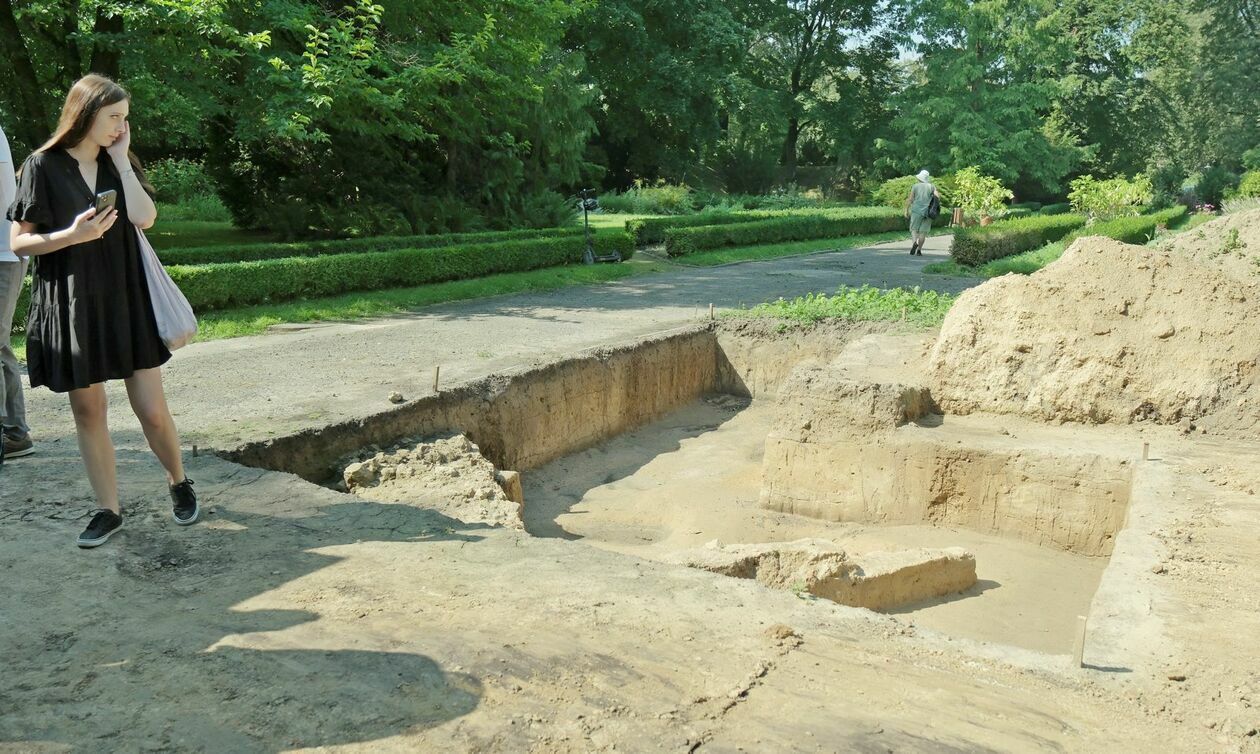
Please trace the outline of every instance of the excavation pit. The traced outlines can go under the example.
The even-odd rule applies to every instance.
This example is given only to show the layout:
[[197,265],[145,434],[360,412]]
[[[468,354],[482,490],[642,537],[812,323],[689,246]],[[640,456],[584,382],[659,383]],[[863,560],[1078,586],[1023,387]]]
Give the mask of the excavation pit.
[[[461,433],[510,499],[503,473],[520,472],[524,504],[497,508],[496,519],[471,515],[472,522],[520,526],[533,536],[562,538],[627,555],[755,579],[771,587],[888,613],[951,636],[1057,654],[1071,653],[1079,616],[1087,615],[1126,515],[1134,466],[1103,435],[1006,418],[940,416],[914,365],[928,343],[918,335],[881,334],[876,326],[820,328],[806,333],[746,325],[689,328],[470,383],[399,406],[375,417],[243,447],[232,455],[237,462],[291,472],[326,485],[346,484],[349,465],[416,451],[419,441]],[[437,508],[464,521],[469,517],[443,505],[461,495],[429,486],[427,496],[392,495],[373,499]],[[754,568],[705,565],[721,549],[755,549]],[[820,555],[783,554],[801,540],[814,540]],[[519,523],[502,519],[505,509],[519,513]],[[351,491],[373,498],[369,483]]]

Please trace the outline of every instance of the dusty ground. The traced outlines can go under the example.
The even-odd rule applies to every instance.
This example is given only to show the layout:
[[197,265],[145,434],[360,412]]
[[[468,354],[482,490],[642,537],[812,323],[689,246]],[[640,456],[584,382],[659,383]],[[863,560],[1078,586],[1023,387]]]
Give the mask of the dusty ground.
[[[1161,537],[1148,610],[1161,616],[1146,664],[1074,670],[1057,658],[942,636],[899,617],[880,616],[556,537],[465,524],[413,506],[372,502],[318,487],[290,475],[241,467],[204,454],[188,462],[208,515],[189,530],[171,524],[160,468],[148,453],[117,389],[111,389],[127,528],[98,551],[77,551],[70,542],[84,522],[90,500],[63,399],[36,392],[28,402],[40,452],[0,470],[0,572],[6,588],[0,614],[0,751],[289,751],[560,751],[1204,751],[1255,750],[1259,606],[1254,595],[1260,514],[1239,459],[1256,448],[1159,435],[1171,481],[1158,492],[1194,503],[1162,506],[1141,525]],[[427,391],[435,363],[451,382],[688,320],[710,301],[729,306],[853,283],[958,285],[956,281],[923,278],[902,247],[662,275],[622,285],[440,307],[414,316],[191,346],[167,370],[170,397],[189,442],[220,447],[382,410],[392,389],[412,396]],[[927,258],[942,252],[945,239],[932,239]]]
[[524,475],[527,530],[536,535],[575,539],[601,548],[654,560],[669,560],[672,553],[702,546],[714,538],[726,543],[785,542],[812,537],[833,541],[850,553],[962,546],[976,555],[979,583],[963,594],[893,611],[917,625],[960,637],[1061,654],[1071,653],[1076,615],[1087,614],[1106,561],[954,527],[912,526],[875,526],[829,522],[759,508],[764,441],[772,423],[774,407],[769,400],[746,407],[736,399],[720,395],[593,449],[576,454]]

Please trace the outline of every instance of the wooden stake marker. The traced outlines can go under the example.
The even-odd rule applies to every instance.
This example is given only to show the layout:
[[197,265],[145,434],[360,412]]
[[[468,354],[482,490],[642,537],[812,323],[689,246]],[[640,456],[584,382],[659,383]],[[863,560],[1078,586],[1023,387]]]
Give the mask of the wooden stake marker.
[[440,366],[435,367],[435,371],[433,383],[433,390],[435,394],[439,392]]

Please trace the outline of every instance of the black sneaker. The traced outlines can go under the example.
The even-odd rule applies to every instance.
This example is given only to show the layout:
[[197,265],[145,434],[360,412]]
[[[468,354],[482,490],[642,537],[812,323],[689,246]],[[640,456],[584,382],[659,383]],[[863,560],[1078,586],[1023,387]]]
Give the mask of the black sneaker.
[[93,517],[84,531],[78,536],[77,545],[81,548],[94,548],[104,543],[116,532],[123,527],[123,518],[118,514],[106,509],[99,509]]
[[32,439],[29,433],[20,433],[3,430],[4,455],[8,458],[16,458],[30,455],[35,452]]
[[185,480],[169,488],[173,503],[173,515],[176,523],[180,525],[191,525],[197,521],[199,514],[199,506],[193,487],[194,481],[185,477]]

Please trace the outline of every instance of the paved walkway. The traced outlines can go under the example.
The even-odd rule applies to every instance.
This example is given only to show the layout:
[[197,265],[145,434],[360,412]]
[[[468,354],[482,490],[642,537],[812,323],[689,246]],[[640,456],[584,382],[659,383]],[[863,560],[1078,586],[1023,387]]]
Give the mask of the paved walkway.
[[[380,319],[283,327],[265,335],[193,344],[177,353],[164,370],[168,398],[185,443],[221,448],[374,413],[389,407],[387,396],[394,390],[411,399],[431,392],[434,368],[440,365],[442,385],[450,385],[562,354],[706,318],[710,302],[720,310],[815,292],[831,292],[839,286],[922,287],[956,293],[977,281],[921,273],[923,265],[947,257],[949,236],[931,237],[923,257],[908,256],[908,241],[850,250],[706,268],[680,268],[605,285],[574,287],[539,293],[524,293],[430,307],[414,313]],[[29,420],[38,442],[74,435],[66,398],[41,389],[27,393]],[[138,425],[128,408],[121,382],[109,384],[112,429],[120,447],[144,448]]]

